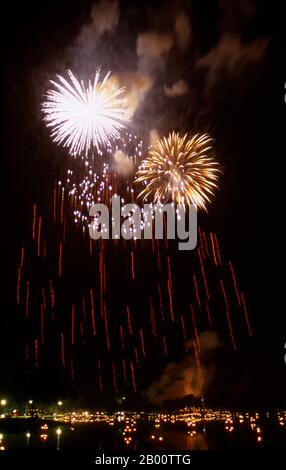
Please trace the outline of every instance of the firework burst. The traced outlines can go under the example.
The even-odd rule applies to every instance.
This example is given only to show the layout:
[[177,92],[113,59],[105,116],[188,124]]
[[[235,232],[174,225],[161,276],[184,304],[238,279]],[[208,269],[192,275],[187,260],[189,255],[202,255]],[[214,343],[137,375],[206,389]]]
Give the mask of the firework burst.
[[150,195],[155,202],[167,202],[171,199],[174,203],[183,204],[192,204],[198,208],[206,209],[206,203],[211,201],[209,196],[213,195],[213,190],[218,187],[218,174],[220,171],[218,163],[213,160],[209,155],[211,148],[211,143],[212,139],[206,134],[198,134],[189,139],[186,133],[182,138],[178,133],[173,132],[160,140],[152,147],[147,157],[143,162],[136,175],[136,182],[144,183],[145,187],[138,196],[146,200]]
[[69,149],[70,154],[74,155],[83,154],[87,155],[90,149],[94,148],[98,149],[102,146],[110,145],[111,140],[119,137],[121,131],[130,118],[126,102],[123,95],[125,89],[120,87],[117,79],[111,76],[109,71],[101,82],[100,77],[100,70],[97,70],[93,83],[89,81],[87,86],[76,78],[70,70],[68,70],[68,79],[58,75],[58,82],[51,81],[54,89],[48,91],[47,95],[47,99],[43,104],[43,109],[47,126],[52,128],[52,138],[56,143],[61,144]]

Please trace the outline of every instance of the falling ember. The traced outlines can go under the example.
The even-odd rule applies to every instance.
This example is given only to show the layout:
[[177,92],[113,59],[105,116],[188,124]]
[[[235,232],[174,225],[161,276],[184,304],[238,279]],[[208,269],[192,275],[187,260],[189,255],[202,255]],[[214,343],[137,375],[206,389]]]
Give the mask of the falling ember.
[[26,318],[28,318],[29,314],[29,298],[30,286],[29,281],[27,281],[26,288]]
[[21,260],[20,264],[21,270],[23,269],[24,261],[24,247],[22,247],[21,250]]
[[209,305],[207,301],[206,304],[206,309],[208,318],[209,326],[212,326],[212,322],[211,318]]
[[195,319],[195,314],[194,309],[192,303],[190,307],[191,309],[192,319],[194,330],[196,342],[199,351],[200,353],[200,345],[198,333]]
[[132,382],[134,391],[136,394],[137,390],[136,386],[135,377],[134,370],[132,361],[130,361],[130,364],[132,376]]
[[214,237],[212,233],[210,233],[211,242],[212,250],[214,261],[216,266],[218,266],[218,264],[216,254],[214,239]]
[[168,287],[169,301],[171,317],[173,322],[175,321],[173,309],[172,293],[171,288],[171,282],[172,281],[168,280]]
[[40,256],[40,250],[41,244],[40,246],[41,240],[41,231],[42,221],[42,217],[39,217],[38,224],[38,235],[37,252],[38,256]]
[[201,251],[199,247],[198,250],[198,254],[201,268],[204,284],[206,292],[207,298],[208,300],[210,297],[208,287],[206,279],[206,277],[203,262],[201,254]]
[[168,354],[167,346],[165,337],[164,335],[162,339],[163,339],[164,353],[166,357]]
[[220,253],[219,244],[218,239],[216,234],[214,234],[215,242],[215,243],[217,254],[218,261],[220,266],[222,266],[222,263]]
[[144,342],[143,332],[141,328],[140,331],[141,345],[143,357],[145,357],[146,356]]
[[121,344],[122,350],[125,350],[124,340],[123,331],[122,325],[120,325],[120,332]]
[[33,206],[33,217],[32,234],[32,239],[35,240],[35,235],[36,219],[37,207],[35,203]]
[[134,262],[134,254],[132,250],[131,253],[131,267],[132,279],[135,279]]
[[239,307],[240,305],[241,307],[241,303],[238,289],[237,284],[237,283],[234,271],[233,266],[231,261],[229,261],[230,271],[231,269],[232,278],[234,286],[237,299]]
[[125,360],[126,359],[122,358],[122,365],[123,371],[124,383],[127,384],[127,378],[126,369]]
[[241,297],[242,301],[243,309],[246,321],[250,337],[251,335],[252,337],[252,332],[249,321],[248,314],[245,301],[243,293],[241,293]]
[[234,338],[233,331],[230,319],[230,313],[229,306],[228,302],[224,285],[222,279],[220,279],[220,282],[223,294],[226,307],[226,314],[229,327],[230,334],[234,350],[236,349],[236,344]]
[[199,306],[201,307],[201,303],[198,291],[198,288],[195,274],[194,273],[193,277],[195,289],[196,294],[196,298]]
[[134,349],[134,350],[136,362],[138,369],[139,367],[139,358],[137,348]]
[[129,332],[132,337],[132,328],[131,324],[130,311],[129,307],[127,305],[127,310],[128,326]]
[[93,291],[94,290],[90,289],[91,306],[92,323],[93,333],[94,336],[96,336],[96,332],[95,319],[94,302]]

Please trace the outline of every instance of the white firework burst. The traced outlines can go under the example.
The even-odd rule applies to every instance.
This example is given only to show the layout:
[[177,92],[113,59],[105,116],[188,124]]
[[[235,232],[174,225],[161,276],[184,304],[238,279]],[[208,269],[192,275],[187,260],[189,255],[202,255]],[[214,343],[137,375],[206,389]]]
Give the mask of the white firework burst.
[[84,82],[78,80],[70,70],[67,71],[69,80],[61,76],[57,76],[59,81],[51,81],[54,89],[47,91],[47,98],[42,107],[48,127],[52,127],[52,138],[56,143],[61,144],[69,149],[69,153],[73,155],[88,154],[89,150],[94,148],[98,149],[103,146],[110,145],[111,140],[119,138],[121,131],[129,120],[130,116],[124,96],[124,88],[120,87],[117,79],[111,76],[110,72],[106,74],[102,81],[100,79],[100,70],[96,71],[95,77],[93,82],[89,81],[87,87]]

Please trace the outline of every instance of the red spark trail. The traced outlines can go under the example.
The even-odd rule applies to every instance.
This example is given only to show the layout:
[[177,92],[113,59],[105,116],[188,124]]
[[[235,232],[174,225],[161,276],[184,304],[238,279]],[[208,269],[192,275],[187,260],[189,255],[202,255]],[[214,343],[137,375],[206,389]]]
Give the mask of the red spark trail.
[[251,335],[252,337],[252,332],[249,321],[248,314],[245,301],[243,293],[241,293],[241,296],[243,307],[244,312],[247,325],[250,337]]
[[40,246],[41,238],[41,231],[42,221],[42,217],[39,217],[38,224],[38,235],[37,252],[38,256],[40,256],[40,250],[41,244]]
[[130,311],[129,307],[127,305],[126,309],[127,309],[128,325],[130,335],[132,336],[132,328],[131,324]]
[[205,274],[201,252],[200,248],[198,248],[198,254],[201,268],[204,284],[208,300],[210,297],[208,287]]
[[198,334],[197,329],[195,318],[195,315],[193,306],[192,304],[190,305],[191,309],[192,319],[195,335],[196,341],[198,348],[199,352],[200,350],[200,346]]
[[173,311],[173,307],[172,296],[171,287],[170,283],[171,283],[170,279],[168,279],[168,288],[169,300],[170,308],[171,318],[174,323],[175,320]]
[[29,281],[27,281],[26,288],[26,318],[28,318],[29,312],[29,294],[30,286]]
[[36,219],[37,207],[35,203],[33,206],[33,217],[32,234],[32,239],[35,240],[35,233]]
[[132,374],[132,380],[133,388],[135,393],[137,392],[135,380],[134,370],[132,361],[130,361],[130,365]]
[[240,305],[241,307],[241,303],[236,279],[233,267],[231,260],[230,259],[229,264],[232,276],[232,278],[234,286],[237,299],[239,307]]
[[199,296],[197,283],[195,274],[194,273],[193,277],[195,289],[197,301],[199,306],[201,307],[200,297]]
[[210,233],[211,243],[212,247],[212,251],[215,264],[217,266],[218,264],[216,256],[214,241],[214,238],[212,233]]
[[226,293],[222,279],[220,279],[220,282],[223,294],[226,307],[226,314],[229,327],[230,334],[234,350],[236,349],[236,344],[234,338],[232,327],[230,319],[230,313],[229,315],[230,309],[229,311],[229,306],[227,298]]
[[96,336],[96,331],[95,320],[94,303],[93,291],[94,290],[90,289],[91,306],[92,321],[93,335]]
[[144,341],[143,332],[141,328],[140,331],[141,345],[143,356],[144,357],[146,356],[145,351]]

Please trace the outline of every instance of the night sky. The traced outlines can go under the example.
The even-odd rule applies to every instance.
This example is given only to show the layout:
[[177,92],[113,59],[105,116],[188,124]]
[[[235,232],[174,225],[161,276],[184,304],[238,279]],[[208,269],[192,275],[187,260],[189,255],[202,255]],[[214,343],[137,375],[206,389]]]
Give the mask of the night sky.
[[[90,376],[96,363],[96,351],[79,352],[79,377],[72,383],[62,375],[55,360],[49,360],[37,374],[25,372],[23,350],[25,332],[16,301],[17,271],[21,246],[27,244],[30,236],[33,205],[36,201],[44,214],[48,211],[51,192],[56,179],[60,179],[68,160],[67,152],[53,143],[42,119],[41,105],[51,79],[70,68],[82,79],[90,77],[98,65],[119,75],[136,70],[153,77],[153,84],[139,105],[132,122],[132,130],[147,140],[150,130],[156,128],[161,136],[172,130],[210,133],[215,141],[216,155],[224,170],[220,186],[207,214],[199,214],[199,221],[204,228],[217,233],[226,258],[234,261],[247,301],[253,332],[252,338],[240,332],[237,351],[233,351],[223,332],[218,332],[223,346],[211,356],[213,378],[207,389],[206,396],[210,403],[219,406],[267,407],[274,408],[286,405],[286,383],[284,305],[279,306],[280,278],[283,274],[282,254],[284,245],[279,236],[283,213],[278,218],[274,212],[275,200],[280,197],[274,186],[281,171],[278,166],[284,150],[280,138],[279,111],[285,112],[283,76],[279,74],[278,64],[282,58],[278,46],[273,2],[248,0],[234,1],[119,1],[120,19],[110,31],[100,31],[92,18],[93,1],[84,1],[35,2],[6,6],[3,12],[2,69],[4,161],[2,176],[4,214],[2,218],[3,252],[1,327],[0,334],[0,392],[21,399],[31,393],[47,399],[61,395],[104,402]],[[188,45],[182,49],[175,43],[164,57],[140,61],[136,53],[137,36],[148,30],[174,36],[174,19],[178,12],[184,12],[192,26]],[[88,272],[82,277],[81,247],[74,238],[71,250],[70,277],[74,295],[88,277]],[[159,377],[167,363],[158,359],[149,361],[142,373],[140,391],[148,389],[153,380]],[[192,277],[191,255],[187,254],[185,260],[180,253],[178,265],[184,283],[181,293],[182,298],[188,295],[188,276]],[[182,97],[167,97],[163,86],[170,86],[181,78],[189,84],[189,93]],[[134,298],[144,292],[144,272],[140,284],[130,288],[130,297]],[[111,302],[120,302],[122,294],[110,289]],[[181,361],[180,351],[174,346],[173,357],[168,361]],[[69,291],[62,296],[63,304],[69,300]],[[108,390],[104,395],[108,401],[113,392]]]

